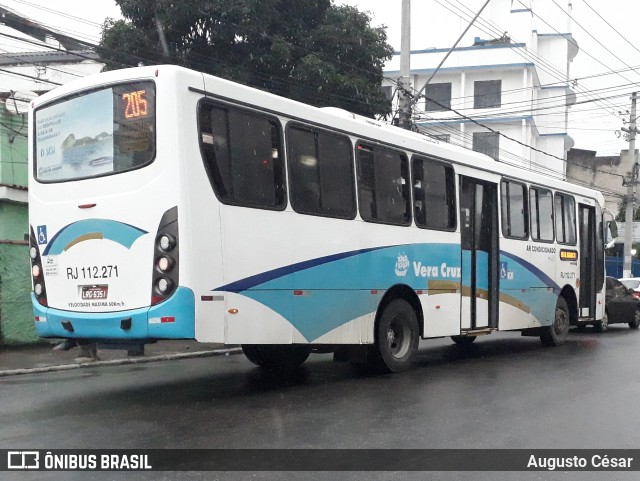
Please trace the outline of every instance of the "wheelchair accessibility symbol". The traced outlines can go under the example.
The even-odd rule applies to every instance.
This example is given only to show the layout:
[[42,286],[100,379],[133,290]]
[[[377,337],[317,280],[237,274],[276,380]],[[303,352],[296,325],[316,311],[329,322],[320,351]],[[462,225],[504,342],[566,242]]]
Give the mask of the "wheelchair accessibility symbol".
[[48,240],[47,235],[47,229],[45,225],[42,225],[37,227],[37,240],[39,245],[46,244],[47,244]]
[[503,279],[509,280],[513,280],[514,276],[514,275],[513,271],[509,271],[507,262],[501,262],[500,265],[500,278]]

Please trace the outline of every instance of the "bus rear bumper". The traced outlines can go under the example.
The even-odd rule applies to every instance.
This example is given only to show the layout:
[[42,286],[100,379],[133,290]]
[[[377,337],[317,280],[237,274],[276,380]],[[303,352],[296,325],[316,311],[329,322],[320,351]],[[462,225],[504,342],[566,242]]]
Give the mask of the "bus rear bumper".
[[100,313],[66,311],[42,306],[37,301],[32,292],[32,303],[34,311],[36,333],[42,337],[97,339],[137,340],[174,339],[195,339],[195,296],[189,288],[179,287],[168,300],[154,306],[124,311]]

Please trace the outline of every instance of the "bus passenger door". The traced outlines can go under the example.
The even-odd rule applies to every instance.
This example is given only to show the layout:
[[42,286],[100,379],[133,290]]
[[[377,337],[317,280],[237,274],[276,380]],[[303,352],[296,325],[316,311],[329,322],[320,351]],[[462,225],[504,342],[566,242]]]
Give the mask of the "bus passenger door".
[[595,208],[584,204],[579,204],[579,210],[578,214],[579,224],[580,246],[579,258],[580,266],[579,309],[581,318],[595,318],[596,300],[596,270],[595,261],[598,257],[596,254],[596,221]]
[[498,328],[499,274],[497,184],[461,176],[460,192],[461,258],[462,275],[461,280],[461,330]]

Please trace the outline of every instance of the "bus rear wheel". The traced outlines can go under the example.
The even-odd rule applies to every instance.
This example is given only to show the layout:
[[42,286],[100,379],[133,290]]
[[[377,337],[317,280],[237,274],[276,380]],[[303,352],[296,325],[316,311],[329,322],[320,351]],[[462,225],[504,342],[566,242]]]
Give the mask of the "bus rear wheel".
[[554,323],[550,326],[546,327],[540,337],[543,344],[547,346],[556,346],[564,343],[568,335],[570,323],[570,317],[568,305],[564,297],[558,297],[556,306]]
[[403,299],[395,299],[386,305],[380,316],[376,329],[376,350],[373,354],[371,365],[377,372],[396,373],[406,371],[412,366],[417,351],[419,340],[419,327],[416,313],[410,303]]
[[244,354],[252,363],[263,368],[273,370],[288,370],[296,368],[305,362],[311,351],[310,346],[302,345],[265,345],[243,344],[242,349]]

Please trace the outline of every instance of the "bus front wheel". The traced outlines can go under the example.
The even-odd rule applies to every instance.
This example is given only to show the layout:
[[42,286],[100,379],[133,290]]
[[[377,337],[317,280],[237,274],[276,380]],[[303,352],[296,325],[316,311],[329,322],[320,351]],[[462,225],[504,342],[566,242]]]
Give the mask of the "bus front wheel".
[[564,297],[558,297],[555,312],[555,317],[554,322],[551,326],[547,326],[540,338],[543,344],[547,346],[556,346],[564,343],[568,335],[570,323],[570,317],[568,305]]
[[609,313],[605,312],[603,317],[601,320],[594,323],[594,327],[596,332],[601,332],[599,333],[606,332],[608,329],[608,314]]
[[260,345],[246,344],[241,346],[244,354],[252,363],[265,369],[278,370],[288,370],[296,368],[306,361],[311,351],[310,346],[302,345]]
[[417,351],[419,340],[419,327],[416,312],[409,302],[403,299],[395,299],[385,306],[380,316],[376,329],[376,350],[373,355],[372,366],[377,372],[397,373],[407,370],[412,366]]

